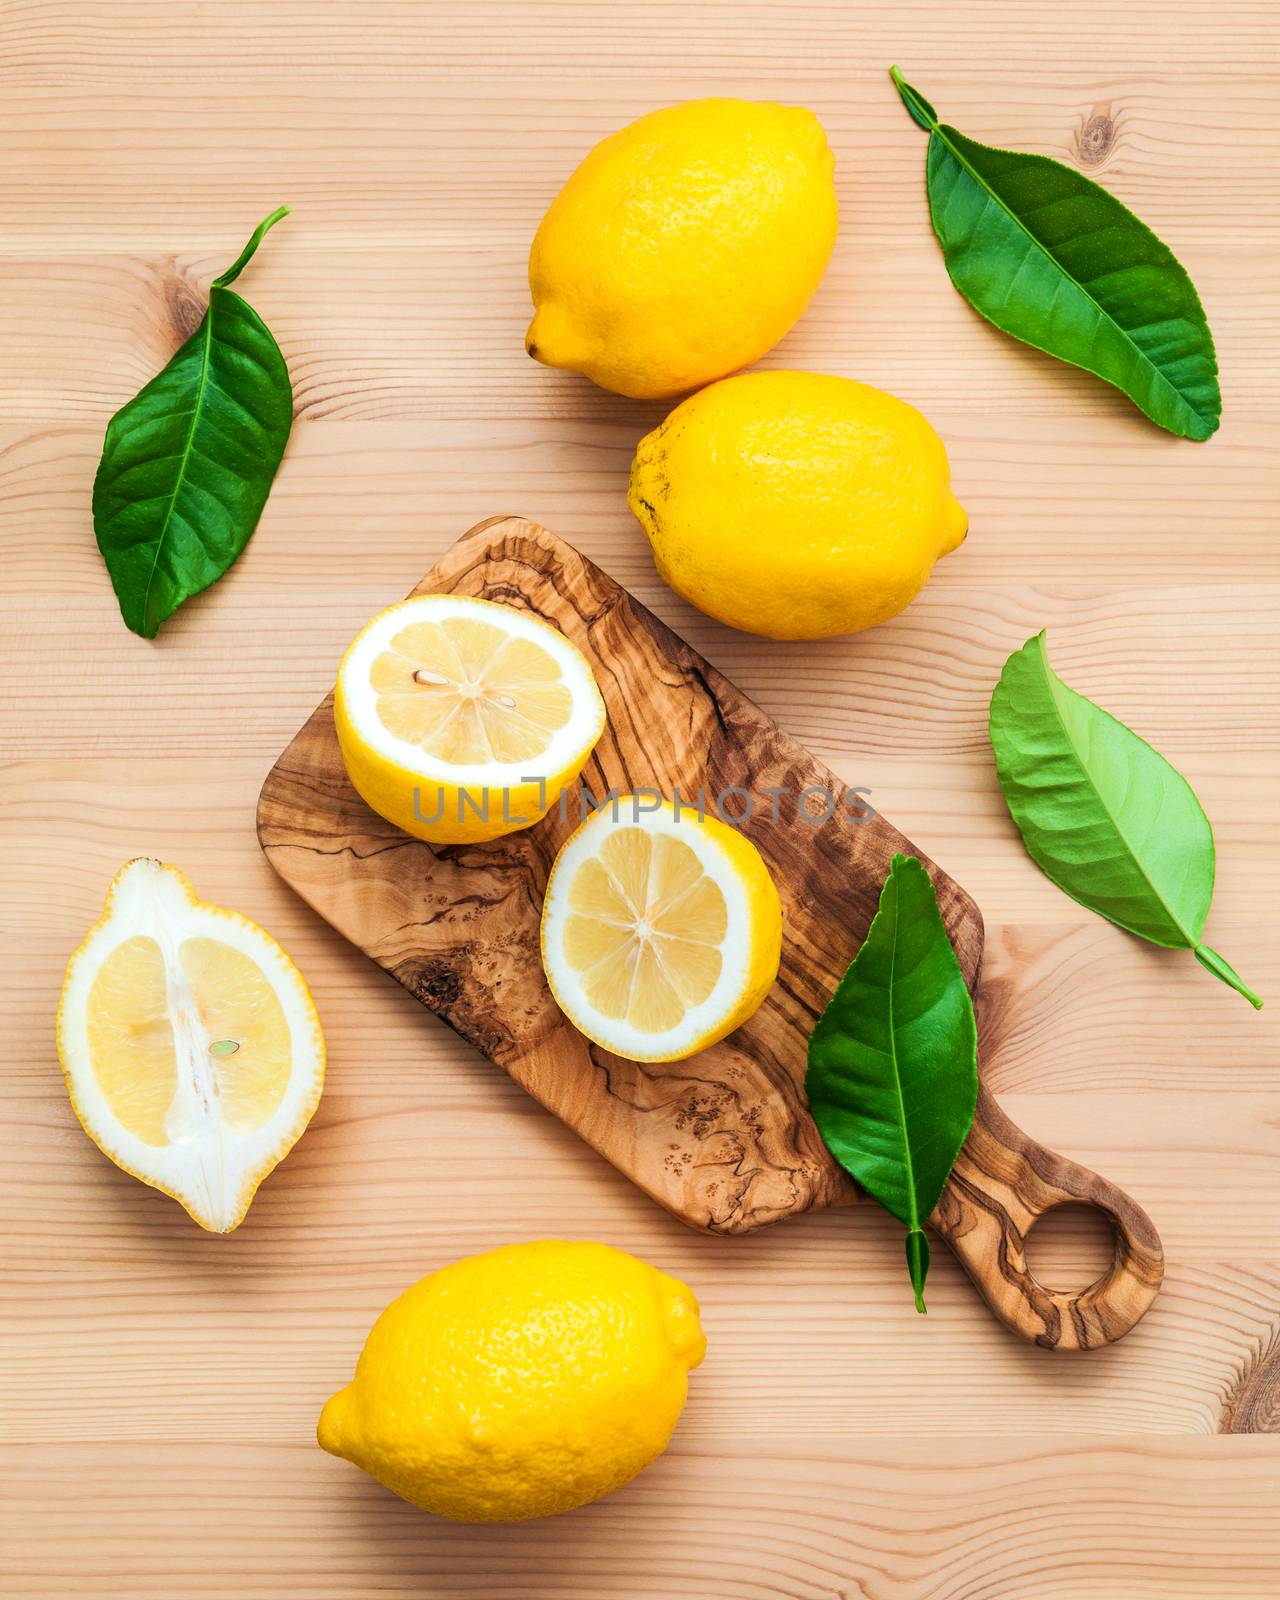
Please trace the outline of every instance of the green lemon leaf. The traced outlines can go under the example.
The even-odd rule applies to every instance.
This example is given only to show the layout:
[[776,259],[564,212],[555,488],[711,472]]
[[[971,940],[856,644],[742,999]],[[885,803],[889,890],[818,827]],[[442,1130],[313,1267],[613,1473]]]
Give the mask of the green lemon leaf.
[[1092,372],[1123,391],[1147,416],[1171,433],[1205,441],[1219,426],[1221,403],[1214,342],[1192,280],[1167,246],[1117,199],[1077,170],[1042,156],[983,146],[939,121],[932,107],[893,67],[890,74],[913,120],[930,132],[925,173],[931,217],[952,282],[978,312],[1007,333],[1062,360]]
[[936,893],[919,859],[898,854],[894,858],[867,936],[815,1027],[809,1042],[806,1087],[814,1119],[829,1150],[857,1182],[907,1227],[906,1254],[918,1312],[925,1312],[923,1293],[930,1248],[921,1226],[933,1211],[973,1121],[977,1097],[977,1034],[971,998],[936,902]]
[[991,700],[989,728],[1001,788],[1030,856],[1049,878],[1079,903],[1158,946],[1191,949],[1202,964],[1260,1008],[1262,1004],[1225,960],[1200,942],[1214,887],[1215,857],[1211,826],[1191,786],[1156,750],[1101,708],[1063,683],[1050,667],[1043,631],[1008,658]]
[[131,630],[149,639],[183,602],[221,578],[243,550],[259,520],[291,430],[293,402],[288,370],[274,338],[255,311],[229,287],[251,258],[266,233],[289,209],[282,206],[260,224],[233,265],[212,284],[208,309],[200,326],[160,373],[110,420],[94,485],[93,512],[95,531],[125,622]]

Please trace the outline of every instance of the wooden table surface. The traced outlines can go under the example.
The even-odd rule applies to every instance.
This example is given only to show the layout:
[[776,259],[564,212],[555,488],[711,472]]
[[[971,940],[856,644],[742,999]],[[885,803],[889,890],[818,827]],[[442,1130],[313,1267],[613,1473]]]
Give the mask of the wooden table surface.
[[[1264,3],[801,3],[292,0],[175,6],[168,0],[6,0],[0,11],[0,470],[4,657],[3,1272],[3,1592],[29,1597],[467,1597],[471,1600],[1210,1600],[1280,1594],[1280,937],[1277,466],[1277,11]],[[1073,1359],[1016,1343],[986,1312],[946,1252],[936,1255],[927,1321],[913,1314],[896,1224],[872,1207],[813,1216],[740,1240],[696,1236],[666,1216],[321,923],[273,876],[253,837],[254,800],[271,762],[330,683],[344,642],[476,519],[502,510],[538,517],[628,585],[965,884],[985,911],[989,1078],[1015,1121],[1125,1186],[1156,1220],[1168,1254],[1166,1288],[1142,1326],[1121,1346]],[[865,636],[822,644],[772,645],[712,624],[662,587],[623,496],[632,446],[662,413],[527,360],[525,252],[543,208],[592,142],[653,105],[715,92],[804,103],[820,114],[836,154],[842,225],[835,259],[807,315],[767,362],[836,371],[886,387],[925,409],[947,442],[972,533],[905,616]],[[314,1422],[384,1302],[435,1265],[501,1241],[596,1236],[685,1276],[702,1298],[711,1349],[669,1454],[615,1497],[557,1522],[477,1530],[420,1515],[314,1445]],[[181,864],[203,894],[263,921],[306,971],[331,1041],[328,1090],[311,1128],[231,1238],[215,1238],[99,1156],[71,1116],[51,1042],[60,974],[120,862],[144,852]],[[1204,446],[1165,436],[1101,383],[1002,338],[953,293],[926,220],[924,144],[886,77],[893,60],[965,132],[1082,164],[1170,241],[1200,287],[1219,346],[1226,421]],[[258,534],[234,572],[147,643],[124,630],[92,534],[89,491],[107,417],[167,359],[255,222],[281,200],[293,205],[241,285],[277,334],[295,381],[298,424]],[[1026,858],[999,797],[984,729],[988,693],[1009,650],[1045,624],[1062,674],[1152,740],[1191,780],[1215,823],[1220,868],[1208,936],[1272,1002],[1259,1016],[1184,956],[1143,946],[1062,896]],[[1032,1249],[1047,1281],[1085,1282],[1106,1248],[1091,1219],[1055,1219]]]

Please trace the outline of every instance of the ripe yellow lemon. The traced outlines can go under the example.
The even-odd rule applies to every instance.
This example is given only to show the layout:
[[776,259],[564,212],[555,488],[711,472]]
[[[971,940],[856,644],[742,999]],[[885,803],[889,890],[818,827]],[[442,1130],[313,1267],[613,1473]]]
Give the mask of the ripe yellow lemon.
[[428,1511],[460,1521],[516,1521],[568,1511],[609,1493],[631,1479],[665,1449],[686,1401],[688,1373],[706,1353],[696,1300],[687,1286],[624,1252],[597,1243],[548,1241],[507,1246],[445,1266],[405,1291],[377,1319],[359,1358],[353,1382],[324,1405],[317,1434],[322,1448],[357,1465],[404,1499]]
[[561,848],[548,882],[542,920],[542,958],[548,982],[557,1003],[581,1032],[614,1053],[640,1062],[682,1059],[710,1046],[747,1020],[758,1008],[777,976],[781,943],[781,911],[778,893],[757,848],[735,829],[686,805],[630,795],[592,814]]
[[110,888],[103,916],[69,960],[57,1018],[58,1049],[74,1110],[90,1138],[121,1168],[179,1201],[203,1228],[225,1234],[240,1224],[260,1182],[286,1154],[305,1128],[321,1096],[326,1051],[316,1010],[302,975],[275,941],[259,926],[230,910],[201,901],[180,871],[143,857],[124,865]]
[[606,723],[603,702],[586,659],[557,629],[521,610],[468,597],[430,594],[409,599],[377,615],[356,638],[340,665],[335,700],[335,725],[352,786],[375,811],[414,836],[436,844],[488,841],[538,821],[579,774]]
[[838,227],[832,155],[817,117],[801,108],[733,99],[704,99],[655,110],[605,139],[588,154],[552,204],[538,230],[530,253],[529,280],[536,312],[525,341],[528,353],[547,365],[582,372],[606,389],[641,399],[675,395],[736,371],[768,352],[800,316],[824,273]]
[[859,631],[900,613],[922,588],[938,558],[955,549],[966,537],[967,516],[951,491],[946,448],[926,419],[910,405],[874,388],[839,376],[772,370],[729,378],[685,400],[637,448],[631,473],[628,503],[648,535],[659,573],[671,587],[708,615],[744,631],[781,639],[812,638]]

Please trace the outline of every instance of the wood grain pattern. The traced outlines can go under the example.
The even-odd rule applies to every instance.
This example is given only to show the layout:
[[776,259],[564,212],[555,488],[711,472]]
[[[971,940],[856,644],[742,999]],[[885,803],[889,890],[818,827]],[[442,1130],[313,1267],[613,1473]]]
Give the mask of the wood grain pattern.
[[[494,1600],[1272,1600],[1280,1586],[1274,1344],[1280,1323],[1280,846],[1278,338],[1280,334],[1280,11],[1248,0],[998,0],[857,5],[836,0],[472,0],[220,0],[5,0],[0,18],[0,660],[0,945],[0,1216],[0,1563],[14,1600],[421,1596]],[[1132,1337],[1076,1360],[1008,1338],[946,1250],[935,1251],[928,1319],[903,1294],[899,1225],[869,1205],[725,1239],[675,1222],[315,916],[270,870],[253,840],[254,805],[269,766],[328,688],[349,637],[495,504],[536,516],[600,564],[967,887],[987,923],[980,1004],[986,1081],[1028,1136],[1115,1180],[1157,1219],[1168,1262],[1163,1292]],[[811,105],[832,138],[842,222],[832,267],[806,315],[765,364],[834,371],[882,385],[922,408],[945,440],[973,532],[901,618],[858,638],[773,648],[715,625],[665,590],[624,501],[631,450],[659,414],[527,361],[525,257],[538,217],[590,142],[662,101],[726,92]],[[687,1278],[701,1297],[711,1345],[669,1456],[615,1498],[547,1527],[475,1530],[430,1523],[314,1448],[310,1432],[381,1306],[421,1273],[472,1249],[551,1235],[604,1238]],[[97,1155],[72,1119],[51,1050],[53,995],[116,867],[139,852],[157,852],[279,936],[315,990],[330,1044],[327,1092],[312,1127],[229,1240],[214,1240]],[[1223,369],[1224,427],[1202,448],[1159,435],[1105,386],[1001,337],[951,289],[927,221],[922,146],[885,73],[895,59],[951,122],[977,137],[1082,163],[1174,246],[1205,300]],[[236,569],[148,644],[124,633],[89,525],[89,495],[106,418],[174,351],[195,307],[257,219],[283,200],[295,206],[243,288],[278,336],[297,386],[298,424],[258,532]],[[1005,656],[1044,625],[1063,676],[1152,740],[1193,784],[1214,823],[1219,869],[1209,935],[1270,1001],[1257,1016],[1180,954],[1143,946],[1063,897],[1027,860],[994,782],[985,706]],[[1025,1246],[1042,1281],[1069,1288],[1095,1274],[1107,1242],[1086,1216],[1057,1211]]]
[[[674,1215],[709,1233],[736,1234],[851,1198],[852,1184],[822,1144],[803,1095],[808,1036],[866,933],[895,853],[916,854],[925,862],[967,983],[976,991],[984,941],[979,909],[951,878],[764,715],[735,686],[594,564],[547,530],[524,519],[496,516],[466,533],[412,593],[460,593],[508,605],[556,627],[585,655],[604,696],[609,721],[582,780],[596,800],[644,791],[674,796],[739,823],[767,862],[782,899],[784,938],[779,978],[756,1014],[728,1038],[686,1061],[652,1066],[614,1056],[579,1034],[550,998],[541,969],[538,920],[550,864],[587,809],[567,799],[540,824],[479,847],[435,848],[405,835],[369,809],[349,784],[335,734],[331,695],[316,709],[268,775],[258,803],[258,837],[274,867],[321,915]],[[1053,1349],[1091,1349],[1125,1336],[1149,1308],[1164,1275],[1161,1242],[1142,1208],[1099,1176],[1044,1149],[1016,1129],[984,1091],[968,1141],[931,1223],[953,1248],[994,1312],[1013,1332]],[[1076,1295],[1047,1290],[1026,1270],[1025,1235],[1045,1212],[1073,1200],[1100,1207],[1115,1229],[1114,1260],[1098,1280]]]
[[[1264,1439],[1151,1441],[1140,1450],[1116,1444],[1048,1449],[1032,1441],[946,1445],[884,1441],[798,1446],[772,1434],[744,1439],[709,1472],[706,1455],[676,1447],[618,1496],[547,1523],[474,1529],[425,1517],[312,1447],[204,1442],[153,1447],[127,1441],[111,1453],[117,1472],[103,1479],[103,1453],[90,1446],[23,1447],[0,1466],[0,1483],[11,1496],[55,1474],[60,1492],[30,1510],[28,1539],[48,1554],[35,1581],[21,1574],[23,1589],[42,1596],[117,1596],[125,1590],[99,1553],[129,1552],[130,1596],[150,1600],[209,1593],[210,1554],[237,1600],[271,1600],[296,1593],[297,1574],[305,1572],[307,1600],[454,1595],[486,1600],[595,1600],[603,1592],[655,1600],[900,1600],[1237,1600],[1274,1594],[1274,1506],[1280,1483],[1273,1450]],[[249,1473],[290,1487],[286,1512],[239,1489]],[[86,1481],[100,1485],[87,1505],[74,1490]]]

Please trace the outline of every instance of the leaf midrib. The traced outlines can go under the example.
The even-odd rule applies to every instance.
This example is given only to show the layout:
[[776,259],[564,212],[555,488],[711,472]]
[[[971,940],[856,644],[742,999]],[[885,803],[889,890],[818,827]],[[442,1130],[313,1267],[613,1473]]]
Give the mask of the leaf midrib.
[[[1121,337],[1178,403],[1205,424],[1213,423],[1214,417],[1200,412],[1183,391],[1178,388],[1112,315],[1008,206],[950,140],[946,135],[947,125],[935,121],[931,131],[974,182],[1044,257],[1071,283],[1079,290]],[[1035,152],[1015,152],[1033,157]]]
[[179,493],[184,482],[203,408],[208,381],[214,312],[219,288],[216,284],[210,289],[210,298],[203,325],[204,333],[199,384],[173,490],[157,537],[155,554],[148,574],[144,590],[142,623],[145,630],[150,620],[150,604],[153,584]]
[[896,1043],[894,1000],[896,981],[896,959],[900,924],[901,886],[895,874],[894,889],[894,919],[893,936],[890,948],[889,979],[887,995],[890,1051],[892,1060],[894,1088],[898,1106],[898,1117],[909,1201],[908,1208],[910,1219],[908,1226],[913,1231],[919,1227],[916,1183]]
[[1198,936],[1191,935],[1150,876],[1130,840],[1102,794],[1062,714],[1054,687],[1055,681],[1070,692],[1069,687],[1060,681],[1049,662],[1042,644],[1038,653],[1054,715],[1077,763],[1105,816],[1110,823],[1142,880],[1183,938],[1186,948],[1194,950],[1200,942]]

